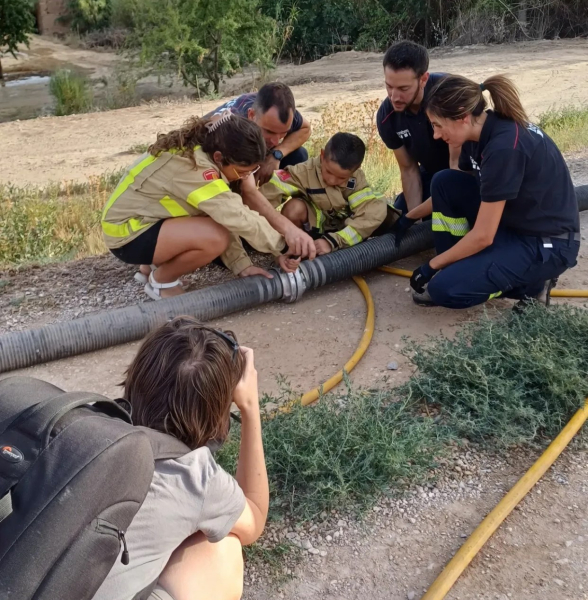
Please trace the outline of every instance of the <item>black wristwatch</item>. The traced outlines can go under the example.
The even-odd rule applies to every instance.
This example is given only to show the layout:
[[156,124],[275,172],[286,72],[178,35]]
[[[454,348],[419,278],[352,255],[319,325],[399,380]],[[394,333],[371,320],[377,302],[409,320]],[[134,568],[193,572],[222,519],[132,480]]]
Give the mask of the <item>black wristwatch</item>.
[[280,150],[276,149],[277,150],[273,150],[271,153],[276,160],[281,161],[284,157],[283,153]]

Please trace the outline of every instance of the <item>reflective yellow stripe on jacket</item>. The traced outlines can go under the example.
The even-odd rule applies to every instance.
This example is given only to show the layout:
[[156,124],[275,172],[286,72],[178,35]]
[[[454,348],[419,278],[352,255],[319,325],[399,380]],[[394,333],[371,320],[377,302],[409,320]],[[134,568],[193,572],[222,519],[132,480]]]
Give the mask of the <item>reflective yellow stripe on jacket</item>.
[[187,199],[188,204],[198,209],[199,204],[216,196],[224,192],[229,192],[230,190],[229,186],[221,179],[217,179],[197,189],[190,193]]
[[316,228],[322,233],[324,225],[326,218],[322,210],[318,207],[309,199],[308,202],[314,210],[316,222]]
[[346,226],[345,228],[337,232],[336,232],[340,237],[344,239],[349,246],[352,246],[362,241],[362,236],[351,226]]
[[351,210],[355,210],[358,206],[367,201],[377,199],[377,197],[374,193],[371,188],[367,187],[355,193],[350,195],[348,199],[349,206]]
[[176,201],[166,196],[159,201],[162,206],[167,210],[172,217],[178,217],[189,216],[189,213]]
[[152,223],[143,224],[139,219],[132,218],[122,224],[112,224],[102,220],[102,228],[104,233],[110,237],[123,238],[130,236],[132,234],[137,232],[146,227],[152,225]]
[[295,195],[299,192],[298,188],[286,183],[279,178],[275,171],[270,180],[272,184],[285,194],[289,196]]

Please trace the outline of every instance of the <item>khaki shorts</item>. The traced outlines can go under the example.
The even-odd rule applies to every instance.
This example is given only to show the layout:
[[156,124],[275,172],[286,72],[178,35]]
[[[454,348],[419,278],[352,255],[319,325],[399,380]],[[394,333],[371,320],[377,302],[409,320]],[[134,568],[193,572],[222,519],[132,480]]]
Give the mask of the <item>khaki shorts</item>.
[[156,585],[155,589],[153,590],[148,599],[149,600],[174,600],[172,596],[160,586]]

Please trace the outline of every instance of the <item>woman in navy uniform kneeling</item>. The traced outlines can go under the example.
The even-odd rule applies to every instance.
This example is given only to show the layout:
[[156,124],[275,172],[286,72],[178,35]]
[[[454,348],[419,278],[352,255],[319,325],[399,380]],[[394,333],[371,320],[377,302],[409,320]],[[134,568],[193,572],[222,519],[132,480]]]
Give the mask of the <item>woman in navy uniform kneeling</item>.
[[[414,271],[411,281],[415,303],[453,308],[467,308],[500,296],[528,302],[535,298],[549,300],[549,293],[560,274],[575,265],[580,243],[578,208],[570,175],[562,155],[548,135],[529,121],[514,84],[503,75],[491,76],[482,85],[460,76],[448,75],[436,85],[428,100],[427,113],[437,137],[452,145],[463,145],[458,170],[446,170],[435,174],[431,187],[432,199],[407,214],[408,219],[417,220],[432,212],[432,224],[437,256]],[[487,110],[483,90],[489,91],[495,110]]]

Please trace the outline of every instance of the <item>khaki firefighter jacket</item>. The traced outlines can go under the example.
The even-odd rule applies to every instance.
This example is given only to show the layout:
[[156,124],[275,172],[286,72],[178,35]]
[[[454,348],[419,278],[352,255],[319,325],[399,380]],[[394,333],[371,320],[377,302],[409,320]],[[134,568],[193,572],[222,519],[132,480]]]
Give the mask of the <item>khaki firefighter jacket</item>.
[[260,188],[261,193],[278,209],[290,197],[296,197],[304,200],[308,206],[309,224],[321,233],[329,232],[328,240],[337,248],[353,246],[370,236],[382,223],[387,215],[387,205],[386,200],[376,195],[369,186],[362,170],[358,169],[348,181],[346,187],[330,187],[325,185],[321,173],[320,157],[315,157],[305,162],[275,172],[270,181]]
[[252,264],[242,246],[240,237],[245,238],[257,251],[279,255],[286,245],[279,233],[270,226],[266,219],[244,205],[241,196],[230,191],[227,181],[217,167],[200,148],[196,147],[194,151],[196,165],[188,158],[173,152],[163,152],[158,157],[148,154],[142,155],[125,174],[105,206],[102,215],[102,228],[107,248],[115,249],[124,246],[160,220],[174,217],[207,215],[230,231],[231,237],[230,245],[221,257],[224,263],[236,274]]

